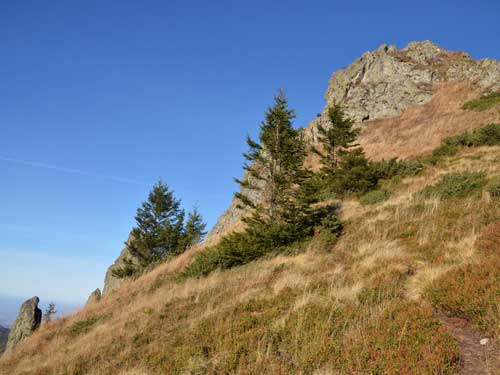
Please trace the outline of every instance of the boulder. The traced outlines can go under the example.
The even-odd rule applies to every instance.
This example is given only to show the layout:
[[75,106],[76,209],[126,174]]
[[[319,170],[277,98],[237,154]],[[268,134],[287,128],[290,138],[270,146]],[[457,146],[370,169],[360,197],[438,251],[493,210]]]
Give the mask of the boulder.
[[23,303],[15,322],[10,331],[6,347],[5,353],[9,353],[11,351],[21,342],[28,337],[40,326],[42,318],[42,311],[38,308],[39,298],[35,296]]

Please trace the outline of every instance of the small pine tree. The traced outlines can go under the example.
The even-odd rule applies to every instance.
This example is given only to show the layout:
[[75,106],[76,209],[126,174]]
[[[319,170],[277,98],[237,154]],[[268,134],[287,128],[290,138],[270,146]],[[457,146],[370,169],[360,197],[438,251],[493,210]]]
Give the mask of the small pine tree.
[[203,221],[203,218],[196,207],[188,214],[188,218],[184,227],[180,249],[183,251],[194,245],[199,244],[203,239],[206,234],[205,227],[206,229],[206,225]]
[[[274,105],[266,111],[265,118],[260,127],[259,143],[248,137],[247,142],[250,151],[243,155],[248,162],[244,167],[246,173],[243,180],[235,180],[240,184],[241,192],[234,194],[242,206],[246,206],[254,209],[254,215],[246,221],[250,223],[255,222],[283,221],[285,214],[294,203],[295,190],[304,172],[303,165],[306,154],[301,131],[293,128],[294,110],[289,108],[284,93],[281,89],[274,99]],[[257,204],[247,195],[243,193],[244,189],[259,190],[263,199]]]
[[50,302],[44,314],[44,319],[45,323],[50,323],[53,319],[54,316],[57,312],[56,307],[54,302]]
[[333,175],[336,171],[343,155],[351,148],[358,146],[355,142],[359,134],[359,129],[354,128],[354,121],[346,116],[342,108],[339,104],[335,104],[328,108],[328,125],[326,126],[321,123],[317,126],[318,131],[319,141],[322,147],[322,151],[317,148],[313,148],[313,151],[320,156],[323,166],[322,171],[328,175]]

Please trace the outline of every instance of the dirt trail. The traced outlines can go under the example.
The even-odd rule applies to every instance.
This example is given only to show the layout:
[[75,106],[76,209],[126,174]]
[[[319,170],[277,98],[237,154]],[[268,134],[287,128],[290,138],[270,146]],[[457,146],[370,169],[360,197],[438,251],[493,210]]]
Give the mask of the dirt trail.
[[458,373],[461,375],[496,375],[500,374],[500,363],[498,343],[489,338],[487,345],[481,345],[481,340],[487,338],[472,327],[470,323],[463,319],[453,317],[449,317],[440,312],[436,312],[435,315],[457,340],[460,346],[461,358],[460,368]]

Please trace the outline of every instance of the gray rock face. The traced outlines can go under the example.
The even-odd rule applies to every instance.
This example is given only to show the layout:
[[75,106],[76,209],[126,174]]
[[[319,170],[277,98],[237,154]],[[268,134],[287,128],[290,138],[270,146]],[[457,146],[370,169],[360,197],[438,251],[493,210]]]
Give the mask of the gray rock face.
[[9,329],[6,328],[2,326],[0,326],[0,355],[4,352],[7,342],[8,339]]
[[[312,121],[305,133],[306,139],[313,144],[316,139],[317,122],[327,121],[326,107],[335,102],[342,104],[346,113],[360,126],[367,121],[398,116],[406,109],[429,102],[434,94],[434,84],[444,82],[460,82],[467,81],[477,85],[486,91],[500,91],[500,62],[492,59],[475,60],[463,52],[450,52],[429,41],[409,43],[404,49],[398,49],[394,46],[382,45],[377,50],[365,53],[349,66],[334,73],[331,78],[325,95],[326,105],[320,116]],[[241,226],[241,217],[247,212],[237,208],[237,202],[233,199],[228,209],[222,214],[217,223],[206,238],[205,244],[212,245],[222,236]]]
[[[227,234],[234,229],[233,224],[241,219],[249,210],[246,208],[238,208],[238,200],[233,198],[229,207],[219,218],[215,225],[205,238],[204,244],[209,246],[215,244],[221,236]],[[261,190],[243,188],[241,192],[254,202],[258,202],[261,198]],[[246,173],[243,178],[251,180],[251,177]]]
[[345,108],[347,114],[357,122],[392,117],[400,115],[402,111],[412,106],[424,104],[431,100],[433,93],[433,84],[441,82],[456,82],[469,81],[475,83],[488,90],[495,91],[500,89],[500,62],[492,59],[487,59],[476,61],[464,52],[450,52],[429,41],[409,43],[405,48],[399,50],[394,46],[382,45],[377,50],[365,53],[349,66],[336,72],[331,78],[325,95],[325,99],[328,105],[334,102],[341,103]]
[[98,288],[91,293],[86,303],[86,307],[87,306],[98,303],[101,300],[102,296],[101,290]]
[[[115,261],[108,269],[105,276],[104,286],[102,294],[103,296],[108,294],[116,290],[124,283],[126,279],[118,277],[113,272],[120,269],[126,265],[126,260],[127,260],[137,265],[139,264],[139,260],[135,256],[131,254],[127,246],[125,245],[117,259]],[[127,243],[131,240],[130,234]]]
[[17,318],[9,333],[8,340],[6,347],[5,353],[9,353],[11,351],[22,341],[33,333],[40,325],[42,318],[42,311],[38,308],[39,298],[35,296],[23,303],[21,307]]

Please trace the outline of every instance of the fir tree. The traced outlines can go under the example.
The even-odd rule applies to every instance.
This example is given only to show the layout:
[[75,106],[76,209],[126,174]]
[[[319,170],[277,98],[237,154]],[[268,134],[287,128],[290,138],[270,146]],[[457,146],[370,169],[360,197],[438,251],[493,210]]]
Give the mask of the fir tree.
[[355,142],[359,134],[359,129],[353,128],[354,121],[346,116],[342,108],[339,104],[335,104],[328,108],[328,122],[327,126],[321,123],[317,125],[319,140],[322,149],[313,148],[313,151],[320,156],[323,167],[322,171],[331,176],[335,173],[339,165],[342,156],[346,154],[350,148],[358,146]]
[[130,238],[126,245],[135,262],[130,259],[124,259],[124,266],[112,271],[116,277],[130,277],[152,264],[160,261],[170,256],[178,255],[203,239],[206,225],[203,221],[202,217],[196,208],[188,216],[186,223],[184,223],[185,213],[180,206],[180,200],[176,198],[167,185],[160,181],[154,186],[147,199],[137,211],[135,218],[136,226],[132,229]]
[[321,151],[313,147],[313,151],[320,156],[323,166],[320,173],[331,191],[341,195],[362,193],[375,188],[378,182],[378,178],[374,172],[369,161],[366,157],[362,148],[356,142],[360,130],[354,127],[354,121],[346,116],[342,108],[339,104],[335,104],[328,109],[328,127],[320,123],[318,127],[319,142],[321,146]]
[[195,206],[192,212],[188,213],[188,218],[185,225],[182,237],[181,245],[180,247],[183,251],[194,245],[195,245],[201,242],[206,234],[205,230],[206,226],[201,215]]
[[160,181],[154,186],[147,199],[138,210],[135,218],[137,226],[132,231],[131,239],[127,244],[132,255],[139,259],[142,265],[146,266],[155,261],[158,261],[166,256],[177,252],[178,248],[178,243],[181,238],[185,213],[180,207],[180,200],[176,199],[173,193],[166,184]]
[[[289,108],[284,93],[280,90],[278,94],[274,99],[274,105],[266,111],[265,118],[260,127],[259,143],[248,137],[247,142],[249,150],[244,156],[248,163],[244,166],[246,172],[243,180],[235,180],[240,184],[241,192],[235,194],[242,206],[247,206],[254,209],[254,215],[247,222],[255,221],[259,222],[268,221],[283,221],[286,212],[294,203],[295,190],[304,172],[303,165],[305,157],[305,147],[301,131],[293,128],[294,110]],[[256,190],[260,191],[262,198],[258,205],[254,202],[244,193],[245,189]]]

